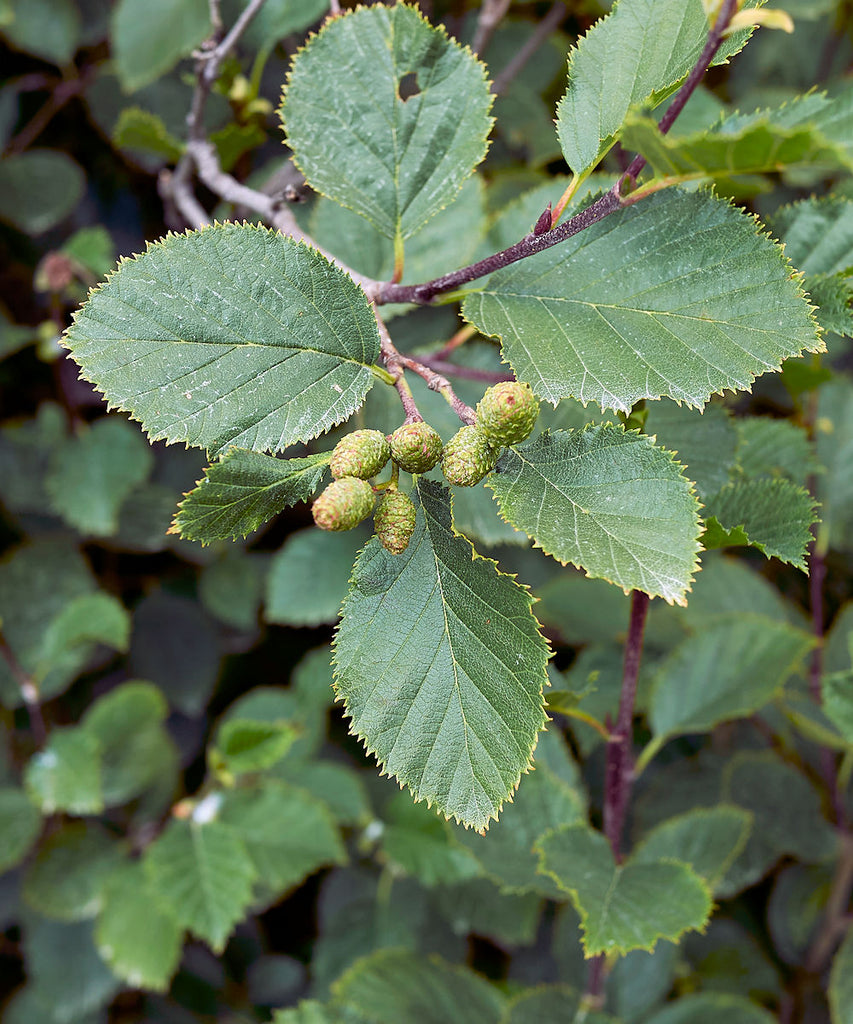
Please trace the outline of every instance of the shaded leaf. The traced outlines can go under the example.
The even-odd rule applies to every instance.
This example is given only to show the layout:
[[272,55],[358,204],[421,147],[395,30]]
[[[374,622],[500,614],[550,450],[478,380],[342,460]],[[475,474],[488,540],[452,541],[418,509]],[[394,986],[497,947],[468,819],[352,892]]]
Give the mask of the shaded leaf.
[[120,149],[153,154],[171,163],[178,162],[185,148],[180,140],[171,135],[161,118],[152,112],[139,107],[124,107],[112,135],[112,143]]
[[816,470],[814,453],[806,431],[789,420],[764,417],[746,417],[737,420],[738,446],[737,460],[740,468],[747,477],[754,478],[761,476],[784,476],[801,486],[806,486],[808,478]]
[[817,496],[821,505],[821,521],[817,536],[817,550],[824,555],[830,546],[849,551],[853,524],[853,388],[845,379],[827,383],[819,392],[818,413],[815,429],[818,462],[826,469],[817,479]]
[[21,863],[41,832],[42,816],[26,795],[23,790],[10,786],[0,787],[0,874]]
[[66,153],[45,149],[32,149],[25,152],[8,156],[0,160],[0,219],[29,235],[39,235],[60,223],[76,208],[82,198],[85,188],[85,175],[79,165]]
[[[400,241],[411,236],[455,196],[464,180],[485,155],[491,100],[484,67],[470,52],[448,38],[443,29],[431,26],[414,7],[402,6],[363,8],[329,21],[296,56],[289,77],[281,109],[289,146],[312,187],[369,219],[384,236]],[[337,69],[331,79],[327,69]]]
[[119,600],[110,594],[101,591],[93,594],[80,595],[69,602],[51,622],[45,631],[43,648],[40,660],[34,674],[38,680],[47,676],[54,667],[62,664],[68,654],[81,646],[99,643],[118,651],[127,652],[129,645],[131,623],[129,614]]
[[580,1024],[617,1024],[617,1019],[606,1013],[590,1009],[579,992],[567,986],[559,985],[547,985],[525,991],[513,997],[510,1004],[501,1020],[501,1024]]
[[112,11],[111,32],[112,52],[119,78],[126,91],[133,91],[154,81],[202,43],[211,32],[210,12],[206,0],[148,0],[143,18],[136,0],[119,0]]
[[849,1024],[853,1017],[853,931],[849,929],[833,960],[830,976],[828,993],[831,1013],[832,1024]]
[[80,726],[53,730],[42,750],[32,756],[25,770],[25,785],[30,798],[46,815],[61,811],[81,815],[99,813],[104,808],[98,741]]
[[807,275],[835,274],[849,270],[853,265],[853,199],[832,195],[820,197],[814,196],[781,208],[771,218],[772,227],[785,244],[786,252],[794,264]]
[[151,243],[143,255],[122,261],[114,274],[89,297],[65,335],[65,342],[82,369],[82,375],[105,393],[111,405],[129,411],[151,437],[221,451],[232,445],[257,451],[276,450],[315,437],[359,408],[374,379],[370,368],[380,353],[376,321],[363,293],[346,274],[308,246],[270,230],[252,225],[222,224]]
[[235,775],[262,771],[271,767],[283,757],[296,737],[296,729],[285,723],[270,723],[234,718],[222,724],[218,732],[215,744],[210,751],[209,759],[216,771]]
[[300,501],[307,501],[318,489],[328,466],[330,452],[284,460],[260,453],[241,449],[230,449],[205,470],[205,475],[194,490],[188,493],[180,504],[171,532],[179,533],[184,538],[209,543],[215,540],[245,537],[286,508]]
[[421,477],[416,488],[420,503],[416,531],[405,554],[392,557],[373,539],[358,557],[335,641],[336,689],[356,732],[386,772],[410,787],[414,795],[476,830],[486,829],[529,766],[538,731],[545,721],[542,693],[548,651],[531,610],[531,596],[510,578],[499,573],[494,562],[478,557],[468,542],[452,532],[449,491]]
[[589,576],[607,579],[626,590],[637,589],[683,604],[696,567],[699,504],[674,457],[654,445],[652,439],[607,422],[578,431],[547,432],[525,447],[509,449],[486,482],[496,495],[503,518],[533,537],[537,546],[564,564],[569,562],[585,570]]
[[69,63],[80,41],[81,29],[80,13],[72,0],[11,0],[7,16],[2,19],[2,32],[13,47],[63,67]]
[[687,930],[701,929],[708,920],[712,904],[707,885],[686,864],[662,861],[644,862],[632,858],[617,867],[606,837],[584,825],[572,825],[553,830],[541,838],[536,845],[541,857],[540,869],[548,874],[571,896],[581,916],[584,948],[588,957],[607,952],[626,952],[632,949],[652,949],[660,938],[676,939]]
[[738,437],[735,425],[722,405],[710,402],[701,413],[667,401],[650,408],[646,431],[655,436],[657,445],[676,454],[679,463],[684,464],[686,477],[694,482],[698,495],[703,498],[718,491],[728,481],[729,471],[734,462]]
[[647,1024],[718,1024],[722,1019],[729,1024],[771,1024],[778,1019],[758,1004],[740,996],[728,993],[715,993],[710,992],[684,996],[669,1004],[647,1019]]
[[483,289],[467,295],[462,313],[484,333],[501,337],[504,356],[520,380],[529,382],[538,396],[554,404],[566,396],[627,412],[639,399],[667,397],[699,408],[723,390],[749,390],[755,376],[779,369],[783,360],[804,351],[823,351],[807,301],[779,246],[759,231],[755,219],[706,191],[690,192],[672,187],[612,215],[561,243],[491,275]]

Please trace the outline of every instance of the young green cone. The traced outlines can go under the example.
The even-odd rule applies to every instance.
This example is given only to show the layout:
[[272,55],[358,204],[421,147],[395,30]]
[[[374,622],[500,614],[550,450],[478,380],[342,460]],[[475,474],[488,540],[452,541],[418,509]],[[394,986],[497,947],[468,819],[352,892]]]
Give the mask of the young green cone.
[[472,486],[480,482],[486,474],[494,468],[500,453],[500,445],[494,445],[483,431],[477,425],[469,425],[461,428],[445,446],[442,458],[442,466],[444,474],[449,483],[458,486]]
[[539,404],[529,385],[513,381],[504,381],[487,389],[476,410],[476,424],[490,439],[494,444],[503,445],[518,444],[528,437],[534,426],[539,413]]
[[408,494],[396,489],[392,489],[385,492],[379,501],[374,518],[375,533],[387,551],[395,555],[403,553],[408,546],[415,528],[416,516],[416,509]]
[[371,429],[355,430],[342,438],[334,448],[330,463],[330,470],[334,478],[355,477],[366,480],[380,472],[390,457],[391,449],[385,437],[380,431]]
[[423,473],[433,468],[441,457],[443,444],[440,435],[426,422],[421,421],[402,425],[390,437],[391,457],[400,468],[409,473]]
[[353,477],[344,477],[331,482],[314,502],[312,506],[312,514],[316,525],[323,530],[340,531],[352,529],[369,516],[374,507],[374,492],[368,481]]

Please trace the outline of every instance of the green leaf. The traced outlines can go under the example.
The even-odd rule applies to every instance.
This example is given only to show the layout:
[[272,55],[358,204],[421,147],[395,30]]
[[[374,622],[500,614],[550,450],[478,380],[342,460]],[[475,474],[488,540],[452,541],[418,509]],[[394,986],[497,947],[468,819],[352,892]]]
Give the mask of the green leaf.
[[10,155],[0,160],[0,219],[30,235],[39,235],[57,225],[73,212],[82,199],[86,181],[83,169],[66,153],[45,149],[33,149],[23,153]]
[[118,599],[105,592],[77,596],[51,621],[45,631],[44,644],[40,660],[34,672],[36,679],[45,678],[55,666],[61,665],[67,654],[83,645],[99,643],[121,652],[128,651],[131,625],[130,615]]
[[289,34],[301,32],[329,12],[327,0],[268,0],[262,6],[248,28],[244,37],[246,44],[259,49],[269,48]]
[[101,894],[102,903],[95,928],[95,939],[99,953],[117,976],[134,988],[165,991],[178,966],[182,949],[182,930],[173,916],[161,907],[140,861],[125,864],[114,871],[107,880]]
[[345,1024],[340,1014],[332,1008],[326,1006],[315,1000],[303,1000],[295,1007],[274,1011],[273,1024]]
[[649,712],[650,722],[658,747],[667,738],[684,733],[708,731],[721,722],[750,715],[769,701],[815,644],[813,637],[784,623],[758,616],[741,613],[720,617],[709,623],[698,633],[685,639],[670,655],[659,670],[651,695]]
[[712,891],[745,846],[752,826],[752,815],[740,807],[721,805],[707,809],[700,808],[665,821],[644,837],[632,856],[633,861],[641,863],[663,860],[675,860],[688,864],[696,874],[705,880]]
[[316,492],[326,472],[330,457],[328,452],[286,460],[242,449],[230,449],[205,470],[205,475],[194,490],[188,493],[180,504],[171,532],[179,533],[183,538],[209,543],[215,540],[244,538],[286,508],[300,501],[308,501]]
[[826,469],[817,479],[817,496],[821,504],[821,524],[818,530],[817,550],[824,555],[830,546],[850,551],[853,532],[853,387],[844,380],[831,382],[820,389],[818,404],[818,413],[815,429],[818,462]]
[[848,671],[829,674],[824,676],[822,680],[822,706],[825,713],[841,734],[849,745],[853,746],[853,672]]
[[806,431],[789,420],[764,417],[747,417],[737,420],[738,448],[738,463],[742,472],[749,478],[785,476],[800,486],[806,486],[808,477],[816,471],[814,452]]
[[98,741],[80,726],[53,730],[44,748],[31,758],[25,769],[25,783],[27,791],[34,803],[46,814],[62,811],[79,815],[100,813],[104,808]]
[[498,1024],[505,1006],[505,998],[497,988],[467,968],[452,966],[436,957],[426,958],[395,949],[375,953],[359,961],[333,985],[335,1003],[362,1014],[375,1024],[399,1024],[403,1021],[416,1021],[420,1024],[445,1024],[449,1021],[463,1021],[467,1024]]
[[755,1002],[734,994],[709,992],[684,996],[669,1004],[647,1019],[645,1024],[718,1024],[722,1020],[728,1024],[771,1024],[778,1019]]
[[295,739],[296,733],[292,726],[284,723],[276,724],[236,718],[223,723],[217,735],[216,741],[209,754],[211,763],[217,771],[236,775],[262,771],[271,767],[283,757]]
[[487,875],[506,892],[520,893],[533,892],[557,900],[565,899],[564,893],[549,879],[538,872],[538,860],[533,850],[536,840],[546,832],[563,824],[572,824],[584,818],[584,799],[577,790],[568,785],[546,766],[537,762],[535,770],[524,781],[513,801],[504,808],[500,821],[493,825],[485,836],[467,832],[458,836],[458,840],[477,858]]
[[224,223],[150,244],[143,255],[124,261],[78,312],[64,339],[85,376],[105,393],[111,405],[130,411],[154,440],[181,441],[220,452],[232,445],[257,451],[277,450],[312,438],[345,419],[360,406],[374,379],[371,369],[380,351],[375,316],[352,279],[307,245],[262,227]]
[[[557,131],[565,157],[574,174],[585,175],[618,139],[629,108],[638,103],[655,106],[670,95],[696,62],[707,40],[709,25],[702,0],[621,0],[606,17],[597,22],[569,54],[568,89],[558,106]],[[747,29],[733,34],[717,52],[712,64],[724,63],[744,46],[753,30]]]
[[569,562],[585,570],[588,576],[607,579],[626,590],[636,589],[683,604],[697,564],[698,506],[692,487],[671,455],[653,444],[649,437],[607,422],[578,431],[546,432],[524,447],[509,449],[486,482],[494,492],[505,520],[532,536],[538,547],[562,563]]
[[853,1019],[853,930],[848,929],[847,933],[833,960],[829,981],[829,987],[828,991],[832,1024],[849,1024]]
[[382,6],[358,10],[328,21],[297,55],[290,74],[281,109],[289,146],[312,187],[367,218],[382,234],[398,243],[416,233],[432,216],[449,203],[486,152],[491,98],[484,68],[470,52],[448,38],[443,29],[431,26],[415,8],[401,4],[390,9]]
[[421,477],[416,490],[420,501],[416,531],[405,554],[390,556],[374,538],[359,555],[335,640],[336,689],[356,732],[386,772],[410,787],[416,799],[433,803],[447,816],[484,831],[527,771],[537,735],[545,720],[542,694],[548,650],[531,610],[531,597],[509,577],[500,574],[494,561],[478,557],[468,542],[452,532],[449,491]]
[[161,118],[150,111],[137,107],[124,107],[112,134],[112,143],[120,149],[136,151],[161,157],[171,163],[177,163],[184,151],[184,145],[169,132]]
[[251,901],[252,887],[257,871],[239,834],[215,819],[222,796],[214,793],[198,804],[190,820],[173,819],[164,831],[145,851],[144,864],[152,890],[156,892],[163,910],[170,912],[179,924],[210,944],[215,951],[221,952],[235,924],[243,916]]
[[784,207],[773,215],[771,222],[774,231],[785,245],[786,253],[796,267],[808,275],[837,274],[853,268],[853,199],[840,196],[830,195],[821,197],[814,196]]
[[715,124],[712,129],[688,135],[661,135],[656,120],[637,112],[628,112],[620,139],[628,151],[637,151],[647,159],[655,175],[686,180],[706,178],[727,178],[733,175],[779,172],[791,169],[814,168],[826,173],[853,169],[853,156],[842,145],[828,139],[811,123],[789,126],[778,123],[778,111],[760,110],[746,116],[736,114]]
[[534,943],[541,914],[542,900],[535,892],[522,895],[504,892],[486,878],[476,878],[454,885],[440,888],[436,893],[437,903],[442,913],[456,934],[466,936],[473,934],[486,937],[501,947],[528,946]]
[[755,219],[706,191],[690,192],[672,187],[612,215],[561,243],[492,275],[482,290],[467,295],[462,313],[484,333],[502,338],[503,354],[520,380],[527,381],[541,398],[554,404],[566,396],[627,412],[639,399],[667,397],[701,408],[714,392],[749,389],[755,376],[779,369],[784,358],[824,349],[802,289],[778,245],[760,232]]
[[814,865],[792,864],[783,868],[776,877],[767,907],[767,923],[776,953],[786,963],[792,966],[801,964],[824,921],[828,902],[832,890],[833,868],[831,864]]
[[525,991],[512,998],[505,1014],[501,1019],[501,1024],[617,1024],[617,1019],[605,1013],[590,1009],[585,998],[577,991],[565,985],[548,985]]
[[541,858],[540,869],[548,874],[571,896],[581,916],[584,949],[587,957],[614,952],[624,953],[632,949],[652,950],[660,938],[675,940],[685,931],[703,928],[709,917],[712,905],[709,891],[705,883],[685,864],[661,860],[650,862],[638,861],[633,858],[617,866],[606,838],[585,825],[574,825],[552,830],[535,844]]
[[649,409],[649,419],[645,428],[650,435],[655,435],[658,446],[675,453],[685,468],[685,475],[695,483],[698,495],[703,498],[716,492],[728,482],[729,471],[734,462],[738,437],[734,423],[722,405],[710,403],[700,412],[665,401]]
[[42,816],[29,800],[23,790],[9,786],[0,787],[0,874],[17,865],[22,861],[39,836],[42,825]]
[[722,546],[747,544],[762,552],[768,558],[774,557],[807,572],[806,558],[808,546],[812,540],[811,525],[817,521],[817,503],[807,491],[786,479],[760,478],[733,482],[708,499],[706,506],[707,521],[702,543],[708,549]]
[[[336,621],[348,588],[353,562],[358,550],[369,538],[370,531],[365,527],[352,531],[323,531],[311,527],[293,533],[273,557],[268,578],[264,615],[265,622],[284,625],[312,627]],[[311,579],[311,587],[307,589],[304,582]]]
[[223,795],[219,820],[241,838],[261,884],[277,898],[298,885],[321,867],[345,863],[347,858],[340,836],[325,805],[307,793],[279,781],[267,781],[250,789],[233,789]]
[[754,569],[741,560],[719,554],[706,553],[702,559],[703,568],[697,579],[687,607],[679,611],[679,617],[690,631],[699,632],[704,630],[710,619],[737,613],[762,616],[808,629],[806,619],[795,605],[788,603],[778,589]]
[[164,727],[168,706],[162,691],[149,682],[124,682],[90,706],[82,720],[82,728],[98,742],[104,802],[107,807],[122,804],[138,796],[155,783],[161,773],[163,762],[168,763],[168,750],[173,745]]
[[80,14],[73,0],[11,0],[9,13],[12,18],[3,19],[2,32],[13,47],[63,67],[70,62],[79,43],[81,30]]
[[368,826],[372,816],[362,774],[347,765],[325,760],[298,762],[291,758],[277,766],[272,775],[310,794],[326,806],[337,824],[344,826]]
[[257,628],[266,574],[269,566],[269,556],[260,552],[247,552],[236,546],[229,546],[220,558],[206,566],[202,571],[198,581],[198,596],[204,608],[220,621],[245,633],[253,633]]
[[112,51],[117,73],[125,91],[133,91],[157,79],[201,44],[212,31],[209,8],[205,0],[149,0],[142,18],[136,0],[119,0],[112,12],[111,34]]
[[74,822],[66,825],[43,842],[35,859],[26,871],[22,891],[27,903],[46,917],[66,921],[82,920],[96,915],[102,904],[102,891],[105,881],[123,857],[120,849],[100,827],[80,822]]
[[64,242],[61,251],[75,263],[93,275],[100,277],[108,273],[115,262],[115,248],[111,235],[105,227],[98,225],[79,229]]

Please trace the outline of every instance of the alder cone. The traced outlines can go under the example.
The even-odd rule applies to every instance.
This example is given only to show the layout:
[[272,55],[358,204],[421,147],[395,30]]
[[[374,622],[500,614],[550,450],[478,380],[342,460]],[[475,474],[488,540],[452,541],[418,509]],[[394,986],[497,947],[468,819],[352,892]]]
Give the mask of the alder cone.
[[380,472],[390,457],[391,449],[385,437],[379,430],[364,429],[352,432],[343,437],[334,448],[330,463],[330,470],[334,478],[355,477],[366,480]]
[[403,553],[407,548],[415,528],[416,516],[416,508],[407,493],[394,489],[386,492],[380,499],[374,518],[376,534],[385,549],[395,555]]
[[369,516],[374,506],[374,493],[370,484],[365,480],[354,477],[344,477],[331,482],[312,505],[312,514],[316,525],[321,529],[333,531],[340,531],[352,529]]
[[500,453],[500,446],[494,445],[486,434],[476,425],[469,425],[461,428],[445,446],[442,461],[442,468],[447,481],[456,486],[472,486],[480,482],[494,467]]
[[526,439],[532,431],[539,413],[539,403],[528,384],[515,381],[504,381],[487,389],[476,410],[476,424],[495,444],[502,445],[518,444]]
[[403,425],[395,430],[390,439],[391,457],[400,468],[409,473],[423,473],[432,469],[441,458],[443,446],[441,438],[437,431],[424,421],[420,421]]

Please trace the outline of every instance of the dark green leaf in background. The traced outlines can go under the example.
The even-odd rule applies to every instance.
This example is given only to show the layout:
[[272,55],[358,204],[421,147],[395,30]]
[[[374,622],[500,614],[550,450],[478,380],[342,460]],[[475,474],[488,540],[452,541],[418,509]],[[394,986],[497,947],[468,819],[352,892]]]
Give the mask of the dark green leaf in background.
[[41,815],[22,789],[4,785],[0,790],[0,874],[21,862],[36,840],[41,830],[42,820]]
[[100,813],[104,806],[98,740],[80,727],[68,727],[52,731],[43,749],[31,757],[25,771],[25,784],[31,799],[46,814],[64,811],[79,815]]
[[0,219],[25,233],[37,236],[57,225],[71,214],[83,196],[86,179],[81,167],[66,153],[47,149],[32,149],[23,153],[10,155],[0,160]]
[[844,940],[835,955],[829,981],[829,999],[832,1016],[832,1024],[849,1024],[853,1017],[853,931],[849,930]]
[[421,477],[418,486],[420,504],[415,534],[405,554],[392,557],[373,539],[358,557],[335,642],[336,687],[354,729],[386,772],[410,787],[414,795],[479,831],[487,828],[528,768],[538,732],[545,720],[542,694],[548,651],[531,610],[531,597],[509,577],[499,573],[495,563],[477,556],[467,541],[452,532],[449,491]]
[[121,262],[116,272],[89,298],[66,333],[66,342],[86,377],[104,391],[111,405],[130,411],[153,440],[181,441],[219,453],[232,445],[257,451],[277,451],[314,437],[349,416],[361,404],[374,379],[370,368],[380,353],[376,321],[362,291],[345,274],[310,247],[269,230],[248,225],[226,224],[167,238],[149,246],[143,255]]
[[154,81],[171,68],[183,57],[189,56],[211,33],[210,11],[206,0],[120,0],[113,8],[110,33],[117,72],[125,91],[133,91]]
[[2,21],[2,32],[13,47],[63,67],[69,63],[80,41],[81,27],[80,13],[74,0],[10,0],[8,14]]

